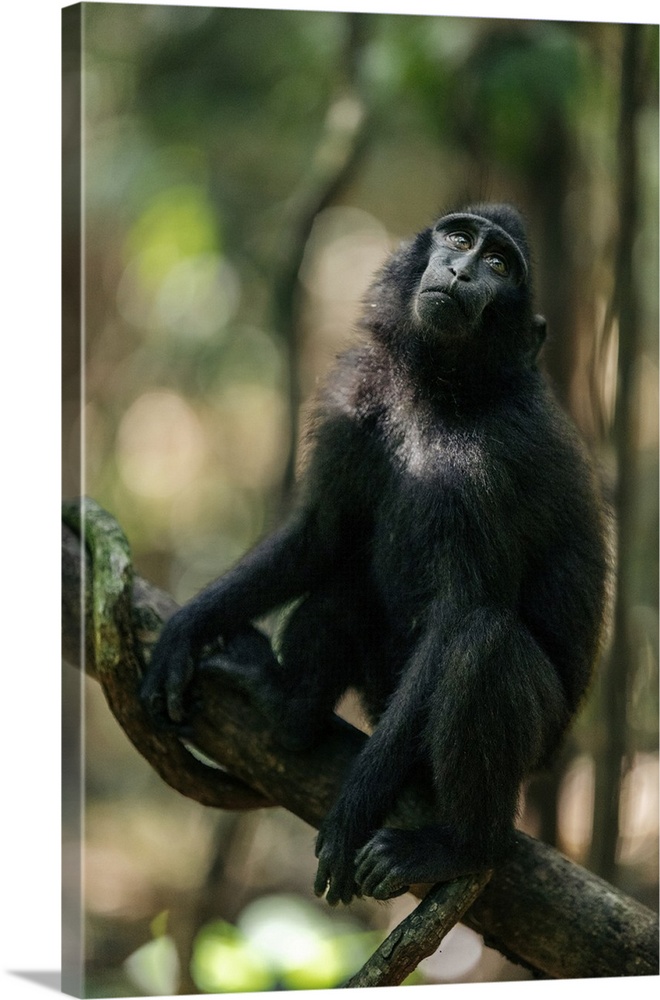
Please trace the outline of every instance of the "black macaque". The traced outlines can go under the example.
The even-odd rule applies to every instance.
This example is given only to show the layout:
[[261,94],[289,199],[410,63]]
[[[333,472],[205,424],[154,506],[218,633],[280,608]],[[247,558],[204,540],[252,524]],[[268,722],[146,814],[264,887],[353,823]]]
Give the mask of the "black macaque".
[[[532,313],[529,248],[520,215],[508,205],[479,205],[443,217],[393,254],[368,292],[363,319],[364,343],[341,356],[325,385],[311,433],[312,447],[297,506],[289,521],[177,613],[163,628],[141,692],[154,723],[179,724],[187,715],[186,691],[204,646],[221,637],[258,704],[272,718],[276,735],[288,748],[303,748],[318,739],[341,694],[356,688],[374,729],[318,834],[316,892],[333,905],[363,894],[385,900],[413,884],[444,881],[498,864],[510,847],[521,782],[555,748],[584,694],[600,644],[606,593],[606,519],[597,484],[573,427],[555,403],[534,363],[546,324]],[[433,784],[438,825],[415,831],[382,827],[400,791],[415,776]],[[250,622],[294,599],[276,655]]]

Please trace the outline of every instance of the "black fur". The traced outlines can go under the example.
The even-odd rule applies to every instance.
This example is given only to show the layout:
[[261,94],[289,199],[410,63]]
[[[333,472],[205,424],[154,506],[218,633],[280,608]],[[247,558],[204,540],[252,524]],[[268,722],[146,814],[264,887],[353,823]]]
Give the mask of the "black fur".
[[[605,518],[592,472],[570,422],[556,406],[534,363],[545,324],[532,311],[529,250],[521,218],[509,205],[473,207],[444,218],[393,254],[370,289],[362,322],[366,342],[343,355],[328,378],[311,433],[313,446],[296,511],[287,523],[179,612],[164,628],[142,690],[154,721],[183,720],[185,690],[203,645],[222,635],[245,685],[276,724],[275,730],[287,747],[304,747],[318,738],[340,695],[350,686],[357,689],[374,729],[319,833],[316,890],[333,903],[361,894],[387,899],[413,883],[445,880],[497,864],[509,847],[521,781],[553,751],[580,702],[598,652],[605,601]],[[417,775],[433,783],[439,825],[417,832],[381,828],[401,789]],[[283,631],[277,660],[249,624],[253,618],[297,598]]]

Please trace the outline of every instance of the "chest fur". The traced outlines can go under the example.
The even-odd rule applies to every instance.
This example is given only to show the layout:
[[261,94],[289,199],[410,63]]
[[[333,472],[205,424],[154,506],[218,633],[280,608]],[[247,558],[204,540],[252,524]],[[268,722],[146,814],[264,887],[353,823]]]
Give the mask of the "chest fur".
[[[514,481],[505,463],[499,459],[495,449],[489,451],[484,435],[469,430],[436,427],[431,431],[412,422],[403,434],[391,435],[387,456],[387,474],[383,491],[375,500],[372,556],[376,580],[387,581],[388,603],[396,603],[398,593],[412,594],[417,603],[424,604],[441,593],[449,593],[458,580],[463,588],[468,581],[480,582],[501,577],[502,565],[515,558],[511,542],[518,537],[517,523],[520,506],[516,502]],[[503,545],[501,526],[504,520],[509,526],[507,546]]]

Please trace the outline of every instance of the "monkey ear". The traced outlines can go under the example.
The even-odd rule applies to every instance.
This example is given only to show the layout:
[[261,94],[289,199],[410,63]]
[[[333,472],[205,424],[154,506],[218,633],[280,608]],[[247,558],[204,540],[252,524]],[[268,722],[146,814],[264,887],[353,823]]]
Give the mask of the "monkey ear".
[[532,319],[531,330],[531,354],[532,360],[536,360],[542,348],[546,338],[547,332],[547,324],[545,318],[539,314],[535,314]]

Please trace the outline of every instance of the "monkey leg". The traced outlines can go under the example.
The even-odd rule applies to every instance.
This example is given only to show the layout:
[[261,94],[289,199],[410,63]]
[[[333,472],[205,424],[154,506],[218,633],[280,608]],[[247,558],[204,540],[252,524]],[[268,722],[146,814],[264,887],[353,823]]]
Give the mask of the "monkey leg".
[[352,600],[350,588],[334,583],[304,599],[293,611],[286,624],[279,643],[279,663],[277,673],[278,702],[276,707],[278,740],[289,749],[305,749],[321,740],[337,701],[351,684],[360,684],[364,622],[360,601]]
[[567,722],[566,700],[557,671],[516,616],[505,609],[483,607],[465,615],[442,649],[443,668],[425,704],[426,715],[420,742],[432,770],[438,816],[442,824],[418,830],[376,829],[357,855],[355,880],[361,893],[383,899],[399,893],[407,885],[426,882],[434,883],[485,870],[498,864],[510,849],[520,783],[540,760],[548,744]]

